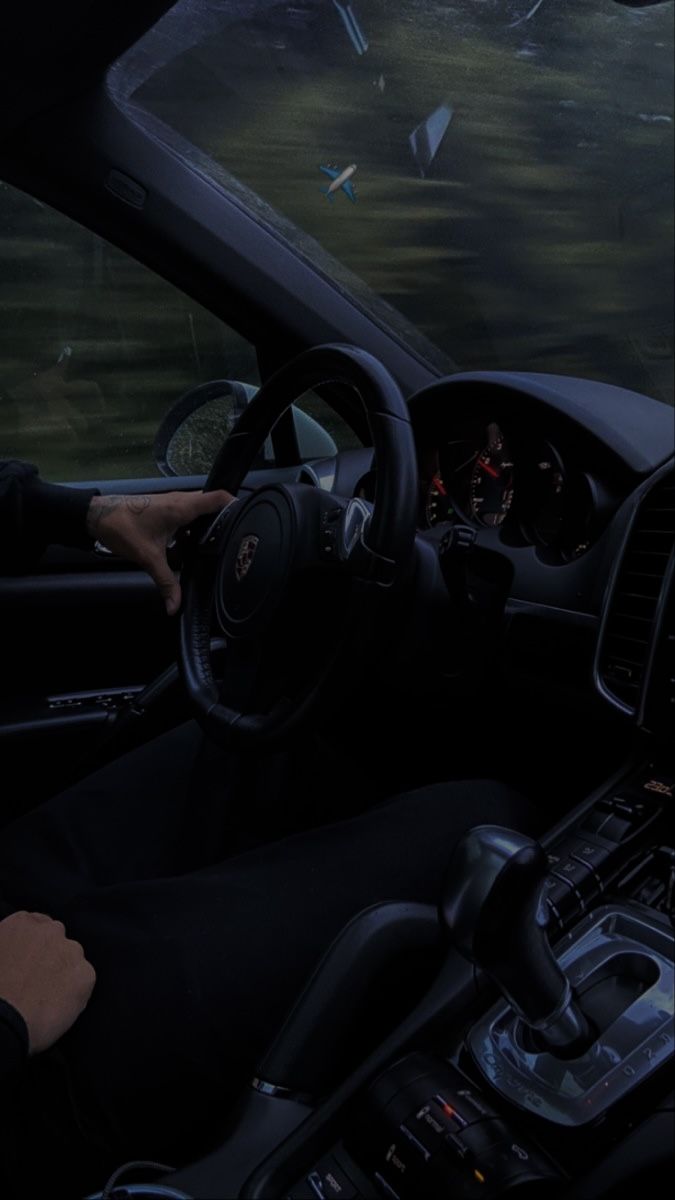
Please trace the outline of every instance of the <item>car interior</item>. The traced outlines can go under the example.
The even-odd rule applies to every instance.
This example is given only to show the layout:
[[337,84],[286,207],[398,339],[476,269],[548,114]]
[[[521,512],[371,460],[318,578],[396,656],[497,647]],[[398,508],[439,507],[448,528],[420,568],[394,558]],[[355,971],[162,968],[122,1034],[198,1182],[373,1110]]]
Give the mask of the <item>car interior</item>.
[[[226,488],[237,501],[179,534],[169,553],[184,587],[181,618],[169,620],[151,579],[98,544],[92,552],[52,545],[30,570],[0,577],[2,826],[115,757],[190,719],[247,763],[236,804],[275,817],[280,835],[357,814],[399,792],[450,779],[499,779],[531,799],[541,819],[539,842],[498,827],[475,828],[460,841],[438,907],[386,902],[357,915],[327,951],[234,1110],[223,1114],[223,1140],[200,1162],[183,1162],[152,1184],[125,1175],[107,1195],[279,1198],[558,1196],[575,1200],[623,1194],[626,1185],[659,1182],[675,1161],[673,926],[675,914],[672,723],[675,702],[675,476],[673,406],[631,385],[545,370],[458,369],[386,306],[329,275],[173,131],[123,95],[124,57],[174,6],[155,0],[128,7],[71,0],[46,17],[33,2],[11,7],[1,56],[0,176],[4,239],[53,218],[70,231],[52,253],[81,266],[76,303],[99,331],[117,322],[120,349],[99,352],[110,379],[134,367],[152,399],[176,375],[161,412],[138,393],[139,433],[105,411],[98,384],[82,383],[77,403],[54,391],[41,425],[30,384],[6,367],[0,392],[0,458],[28,458],[54,481],[114,494]],[[166,322],[166,356],[135,360],[134,335],[108,304],[120,280],[131,280],[143,322]],[[83,381],[96,375],[60,321],[44,275],[38,278],[54,322],[36,356],[34,375],[81,367]],[[355,8],[336,2],[324,6],[358,43]],[[189,331],[198,376],[181,366],[179,329]],[[105,456],[90,450],[92,431],[105,430]],[[16,276],[17,320],[29,319]]]

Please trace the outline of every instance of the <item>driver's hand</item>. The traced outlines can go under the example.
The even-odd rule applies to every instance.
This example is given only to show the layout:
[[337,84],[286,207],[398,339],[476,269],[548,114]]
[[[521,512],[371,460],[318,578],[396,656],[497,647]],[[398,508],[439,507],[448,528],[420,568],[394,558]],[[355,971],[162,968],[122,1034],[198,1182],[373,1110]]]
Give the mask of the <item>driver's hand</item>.
[[48,1049],[72,1026],[89,1001],[96,979],[95,971],[85,957],[81,944],[67,937],[63,924],[44,914],[19,911],[0,921],[0,996],[18,1011],[26,1023],[29,1039],[29,1053],[34,1054]]
[[226,490],[207,492],[172,492],[149,495],[121,495],[93,497],[87,515],[87,532],[95,539],[99,540],[114,554],[136,563],[150,574],[164,599],[168,614],[173,615],[178,612],[182,600],[179,580],[168,565],[166,550],[177,530],[205,514],[217,512],[234,499]]

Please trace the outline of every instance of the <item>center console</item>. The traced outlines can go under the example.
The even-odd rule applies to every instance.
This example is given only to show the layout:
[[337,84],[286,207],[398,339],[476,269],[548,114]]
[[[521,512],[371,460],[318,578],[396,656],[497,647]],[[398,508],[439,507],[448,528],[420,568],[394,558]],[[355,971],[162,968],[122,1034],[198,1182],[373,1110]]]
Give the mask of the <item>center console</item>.
[[[497,999],[485,989],[483,1008],[458,1034],[436,1039],[436,1045],[405,1055],[385,1069],[345,1115],[343,1135],[284,1193],[293,1200],[322,1200],[326,1197],[382,1196],[400,1200],[410,1197],[494,1197],[507,1194],[562,1195],[603,1195],[583,1190],[583,1182],[593,1170],[611,1187],[613,1154],[632,1136],[634,1147],[628,1165],[622,1156],[617,1185],[632,1161],[639,1172],[675,1155],[672,1090],[673,1026],[673,913],[675,909],[675,853],[672,824],[674,776],[660,763],[644,762],[583,806],[551,837],[546,848],[547,871],[540,890],[555,960],[571,987],[563,1001],[573,1001],[588,1030],[565,1048],[547,1044],[543,1022],[538,1030],[523,1017],[521,997]],[[539,990],[537,966],[523,980],[525,992]],[[513,889],[511,915],[532,888]],[[498,926],[502,916],[494,908],[488,915]],[[472,906],[465,893],[459,903]],[[534,954],[532,941],[523,953]]]
[[[445,949],[445,965],[420,1006],[344,1081],[328,1089],[317,1086],[313,1103],[304,1088],[283,1085],[282,1070],[258,1079],[232,1118],[229,1136],[211,1156],[165,1178],[170,1194],[206,1200],[226,1195],[274,1200],[490,1200],[505,1195],[594,1200],[618,1196],[627,1181],[652,1183],[675,1163],[675,1097],[673,1093],[673,916],[675,911],[674,777],[666,751],[659,758],[639,758],[571,813],[539,845],[511,831],[490,827],[474,830],[458,846],[450,868],[440,913],[453,947]],[[287,1053],[290,1043],[300,1046],[297,1070],[306,1081],[336,1035],[337,1018],[359,972],[335,970],[358,960],[366,962],[405,938],[417,942],[438,924],[437,914],[424,906],[389,906],[395,925],[378,927],[377,912],[369,909],[338,939],[306,997],[327,1006],[315,1021],[321,1039],[305,1039],[311,1011],[301,1005],[279,1040],[285,1055],[269,1056],[266,1065],[288,1063],[286,1084],[299,1077]]]

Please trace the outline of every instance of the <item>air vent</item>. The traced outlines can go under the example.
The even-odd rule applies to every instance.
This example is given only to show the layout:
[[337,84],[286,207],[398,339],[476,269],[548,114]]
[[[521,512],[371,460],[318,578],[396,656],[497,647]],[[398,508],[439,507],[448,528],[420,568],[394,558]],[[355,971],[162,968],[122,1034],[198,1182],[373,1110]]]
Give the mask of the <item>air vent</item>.
[[599,673],[606,691],[631,713],[636,711],[644,676],[653,624],[669,558],[675,543],[675,473],[671,472],[655,485],[644,497],[635,516],[624,551],[623,558],[610,600],[599,661]]
[[672,593],[667,618],[664,646],[664,667],[663,700],[661,707],[669,728],[672,733],[672,720],[675,715],[675,598]]
[[661,614],[660,628],[645,691],[642,719],[642,723],[653,732],[672,737],[673,721],[675,714],[675,575],[671,575],[670,587]]

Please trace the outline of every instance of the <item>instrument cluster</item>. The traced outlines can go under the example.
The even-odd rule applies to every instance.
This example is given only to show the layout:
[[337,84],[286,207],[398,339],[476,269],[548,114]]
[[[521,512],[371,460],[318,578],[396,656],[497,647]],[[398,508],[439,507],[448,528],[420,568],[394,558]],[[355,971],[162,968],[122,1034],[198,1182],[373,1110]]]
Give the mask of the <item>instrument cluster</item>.
[[597,507],[597,489],[593,478],[566,456],[547,438],[526,430],[510,429],[500,418],[487,416],[458,430],[456,436],[440,439],[438,445],[419,447],[422,494],[420,500],[420,525],[430,527],[446,522],[458,522],[499,530],[503,540],[511,544],[534,544],[551,561],[571,561],[584,553],[591,544]]

